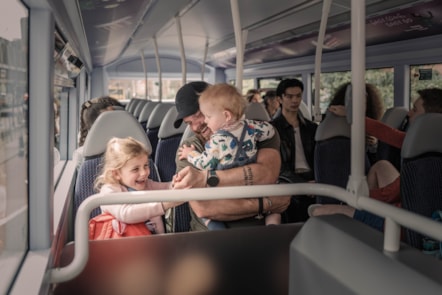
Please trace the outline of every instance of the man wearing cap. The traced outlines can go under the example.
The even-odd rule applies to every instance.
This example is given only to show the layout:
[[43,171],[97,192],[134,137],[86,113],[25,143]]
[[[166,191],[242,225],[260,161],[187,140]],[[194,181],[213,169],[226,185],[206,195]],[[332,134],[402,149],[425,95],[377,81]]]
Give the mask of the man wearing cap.
[[[261,184],[273,184],[277,181],[281,164],[279,150],[279,135],[277,134],[272,138],[259,145],[256,163],[232,169],[211,171],[208,175],[207,171],[198,170],[185,160],[180,160],[176,156],[177,173],[174,177],[174,188],[188,188],[244,185]],[[264,224],[264,219],[255,218],[265,212],[282,213],[288,206],[290,202],[290,197],[265,197],[267,198],[199,201],[190,201],[191,220],[190,225],[191,230],[208,230],[200,218],[209,218],[215,220],[224,221],[227,227],[231,227]],[[198,152],[204,152],[204,145],[212,133],[205,123],[205,118],[199,109],[198,99],[200,94],[205,90],[208,84],[202,80],[185,84],[177,93],[175,102],[178,113],[177,119],[174,124],[177,129],[182,122],[186,123],[195,134],[187,139],[182,144],[193,145]]]

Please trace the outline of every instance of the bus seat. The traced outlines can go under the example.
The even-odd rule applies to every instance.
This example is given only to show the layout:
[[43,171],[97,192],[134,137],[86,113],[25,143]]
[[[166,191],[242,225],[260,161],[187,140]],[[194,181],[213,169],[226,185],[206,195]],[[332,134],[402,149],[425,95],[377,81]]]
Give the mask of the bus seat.
[[[319,125],[316,132],[315,137],[316,142],[314,154],[314,163],[315,179],[317,183],[329,184],[341,187],[346,188],[351,170],[351,142],[350,138],[351,132],[351,126],[345,117],[339,117],[328,111],[327,112],[325,118]],[[337,204],[342,202],[328,197],[317,196],[317,203],[326,204],[326,203]],[[366,169],[370,167],[368,157],[366,156]]]
[[143,99],[141,100],[140,100],[138,104],[137,104],[135,109],[134,109],[132,114],[133,114],[134,117],[138,119],[139,116],[144,106],[148,101]]
[[164,118],[167,112],[174,104],[172,103],[158,103],[152,111],[151,115],[150,115],[146,125],[146,132],[152,147],[152,155],[155,155],[158,142],[158,135],[159,129]]
[[[431,217],[432,213],[437,210],[442,210],[442,129],[435,126],[442,126],[442,114],[433,113],[429,113],[418,116],[410,126],[406,134],[402,148],[402,152],[401,183],[400,181],[402,204],[403,208],[424,216]],[[406,235],[407,242],[414,247],[422,249],[422,236],[413,231],[407,230]]]
[[[191,218],[189,205],[187,202],[172,209],[173,221],[171,227],[171,231],[176,232],[186,232],[190,231],[190,224]],[[187,124],[183,123],[179,128],[185,128],[182,135],[178,146],[182,145],[184,140],[194,135],[193,131],[191,129]],[[175,160],[175,155],[174,158]]]
[[132,98],[130,102],[129,103],[127,110],[129,113],[133,115],[134,112],[138,104],[140,103],[141,99],[137,98]]
[[[99,171],[99,167],[109,139],[113,137],[126,137],[130,136],[143,143],[147,148],[149,152],[153,149],[143,129],[133,116],[126,111],[113,111],[111,112],[105,112],[99,116],[92,126],[86,138],[84,145],[84,161],[79,168],[75,186],[74,201],[74,217],[78,207],[84,199],[96,193],[93,188],[94,181]],[[151,173],[150,177],[154,180],[159,180],[155,163],[150,159]],[[92,212],[91,217],[98,215],[100,212],[99,207]]]
[[[258,294],[288,295],[289,248],[291,242],[302,226],[301,223],[272,226],[263,226],[236,228],[223,231],[212,231],[177,234],[153,235],[142,237],[89,241],[89,258],[86,266],[79,275],[71,280],[55,284],[52,295],[62,295],[85,294],[91,295],[106,294],[120,295],[135,294]],[[64,266],[71,262],[74,254],[74,242],[64,247],[56,266]]]
[[146,129],[146,125],[150,115],[157,104],[160,102],[148,101],[143,107],[138,117],[138,121],[142,126],[145,131]]
[[174,123],[176,119],[178,114],[177,110],[175,106],[174,106],[169,109],[164,118],[159,129],[158,134],[158,142],[155,157],[155,163],[157,164],[160,175],[162,181],[171,181],[172,177],[175,173],[176,169],[176,165],[175,161],[176,153],[180,143],[182,136],[187,125],[183,121],[178,129],[174,127]]
[[294,238],[290,246],[289,294],[430,294],[440,294],[442,286],[442,264],[437,262],[435,258],[414,249],[402,242],[399,252],[388,252],[383,249],[383,234],[376,230],[358,221],[343,215],[336,215],[320,216],[309,219]]
[[[391,127],[404,131],[406,130],[406,126],[408,110],[404,107],[394,107],[387,109],[382,118],[381,121]],[[400,172],[401,158],[401,153],[400,149],[391,146],[384,142],[380,141],[378,143],[376,155],[377,160],[389,160]]]
[[136,99],[135,98],[131,98],[127,104],[125,106],[125,110],[129,112],[129,110],[132,108],[132,104],[134,104]]
[[253,102],[248,104],[245,110],[245,117],[248,119],[253,120],[270,121],[271,119],[263,104],[258,102]]
[[313,120],[312,119],[311,111],[308,108],[307,104],[303,101],[301,101],[299,108],[301,112],[304,117],[305,118],[309,120]]
[[[351,128],[345,117],[339,117],[330,112],[327,112],[325,118],[319,125],[316,132],[315,137],[316,144],[314,154],[314,161],[315,181],[318,183],[332,184],[345,188],[347,184],[350,171],[350,149],[351,145],[350,138]],[[325,204],[330,203],[335,204],[340,202],[329,197],[317,196],[317,203]]]

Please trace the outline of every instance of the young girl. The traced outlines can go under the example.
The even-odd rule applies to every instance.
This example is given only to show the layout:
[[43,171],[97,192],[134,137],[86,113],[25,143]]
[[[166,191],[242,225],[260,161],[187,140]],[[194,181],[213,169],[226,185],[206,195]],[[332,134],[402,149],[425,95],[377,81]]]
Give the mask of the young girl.
[[[201,111],[205,117],[205,124],[212,130],[213,134],[210,139],[205,145],[205,151],[202,153],[198,153],[193,146],[189,147],[184,145],[178,149],[179,159],[185,159],[197,168],[203,170],[221,170],[245,165],[256,161],[257,146],[257,142],[263,141],[270,138],[274,135],[275,131],[273,127],[270,123],[264,121],[244,120],[244,111],[247,103],[234,86],[227,84],[217,84],[212,86],[208,86],[199,98],[199,106]],[[280,224],[280,214],[271,214],[266,217],[266,224]],[[206,224],[209,229],[219,229],[224,227],[222,223],[206,220]]]
[[[148,151],[142,143],[130,137],[124,138],[117,138],[115,137],[109,140],[106,150],[101,174],[97,178],[95,182],[95,187],[100,193],[119,192],[146,190],[155,190],[168,189],[172,186],[170,182],[165,183],[155,182],[148,178],[150,171],[149,166]],[[120,223],[114,230],[119,231],[127,224],[131,224],[150,221],[148,223],[149,230],[153,233],[164,233],[165,230],[162,218],[166,210],[175,206],[182,204],[181,202],[151,202],[153,203],[129,204],[105,205],[100,206],[102,213],[108,213],[115,217]]]

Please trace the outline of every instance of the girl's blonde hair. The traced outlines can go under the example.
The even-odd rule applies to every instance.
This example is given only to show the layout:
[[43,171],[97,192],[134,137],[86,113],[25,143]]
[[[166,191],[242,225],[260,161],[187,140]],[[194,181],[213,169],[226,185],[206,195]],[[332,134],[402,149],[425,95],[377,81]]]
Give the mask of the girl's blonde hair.
[[224,83],[219,84],[211,85],[204,90],[199,98],[199,104],[205,103],[209,103],[214,106],[229,111],[232,115],[234,120],[238,120],[244,115],[245,109],[247,102],[239,92],[237,88],[232,85]]
[[95,190],[99,191],[103,184],[117,184],[120,182],[114,178],[113,171],[120,169],[130,160],[141,155],[145,155],[149,158],[149,153],[145,146],[139,141],[131,137],[121,138],[113,137],[108,141],[106,149],[101,166],[102,166],[100,175],[96,179],[94,185]]

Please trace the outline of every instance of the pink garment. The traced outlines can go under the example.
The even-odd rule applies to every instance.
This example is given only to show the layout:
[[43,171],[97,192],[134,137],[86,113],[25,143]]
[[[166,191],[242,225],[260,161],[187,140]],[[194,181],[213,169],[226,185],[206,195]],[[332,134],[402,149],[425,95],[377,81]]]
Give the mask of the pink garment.
[[365,119],[366,129],[366,133],[377,138],[377,139],[390,145],[400,149],[402,146],[406,133],[397,129],[391,127],[377,120],[366,117]]
[[[131,224],[149,221],[154,224],[156,233],[165,233],[165,229],[162,217],[165,213],[160,202],[154,202],[150,203],[128,204],[104,205],[100,206],[102,213],[108,213],[114,216],[119,221],[123,223]],[[118,184],[104,184],[99,193],[125,192],[128,191],[126,187]],[[149,179],[146,183],[146,190],[154,190],[169,189],[169,183],[165,183],[155,182]]]

